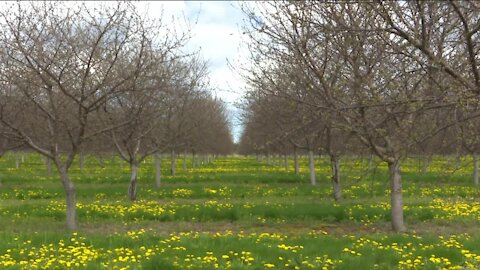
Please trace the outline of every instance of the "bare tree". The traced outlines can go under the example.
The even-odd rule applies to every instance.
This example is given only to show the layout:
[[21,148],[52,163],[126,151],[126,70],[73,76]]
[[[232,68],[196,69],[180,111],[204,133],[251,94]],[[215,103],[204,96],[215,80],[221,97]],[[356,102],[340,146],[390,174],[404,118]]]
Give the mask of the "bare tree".
[[[9,139],[9,136],[11,136],[8,131],[3,129],[1,125],[0,126],[0,159],[9,151],[18,149],[22,147],[23,147],[23,143],[19,143],[14,140]],[[0,177],[0,187],[2,186],[2,182]],[[15,134],[13,134],[13,138],[15,138]]]
[[479,3],[475,1],[445,1],[429,2],[416,0],[405,2],[381,2],[372,5],[372,9],[379,15],[382,22],[380,26],[383,31],[393,34],[396,38],[389,39],[390,43],[398,43],[400,39],[403,53],[430,66],[430,70],[437,70],[455,80],[462,86],[451,91],[466,91],[472,94],[480,94],[479,48],[480,42],[478,16],[480,9]]
[[[459,121],[458,127],[459,135],[458,141],[463,151],[472,156],[473,168],[473,184],[477,186],[479,185],[479,164],[480,142],[480,123],[479,119],[474,119],[469,121]],[[470,108],[474,111],[478,111],[478,109]],[[465,114],[470,114],[471,112],[466,111]],[[460,115],[456,115],[461,118],[463,117]],[[457,113],[461,114],[461,112]]]
[[232,153],[233,149],[233,142],[230,130],[230,124],[228,116],[228,112],[225,103],[219,99],[211,97],[210,95],[202,95],[192,104],[189,116],[191,128],[189,134],[192,136],[188,137],[188,144],[198,152],[202,152],[206,154],[225,155]]
[[[297,90],[304,99],[298,100],[299,93],[292,94],[287,88],[275,89],[291,101],[301,102],[322,114],[333,117],[331,122],[335,128],[347,134],[353,134],[379,157],[388,164],[390,173],[392,226],[395,231],[404,231],[402,187],[400,168],[401,161],[417,143],[430,139],[440,131],[452,125],[457,119],[445,119],[441,126],[428,130],[421,130],[415,127],[436,116],[435,110],[454,109],[465,88],[462,81],[458,79],[449,83],[449,87],[460,89],[453,95],[449,88],[441,87],[432,72],[431,65],[432,59],[421,54],[410,48],[405,50],[400,39],[392,37],[391,32],[385,30],[385,24],[375,5],[366,3],[268,2],[262,4],[258,10],[246,10],[252,20],[248,31],[254,52],[252,72],[268,76],[272,66],[278,68],[293,65],[297,73],[289,79],[306,86]],[[434,40],[437,47],[445,46],[445,39],[439,38]],[[440,13],[434,15],[431,19],[437,21]],[[454,57],[451,62],[455,63],[460,58]],[[394,2],[394,5],[401,5],[405,2]],[[431,87],[432,83],[437,83],[436,87]]]
[[[173,133],[169,126],[177,123],[171,121],[183,121],[182,111],[195,94],[197,81],[202,79],[202,75],[192,76],[192,70],[196,70],[197,61],[180,61],[174,49],[178,49],[182,42],[176,41],[169,46],[165,46],[166,42],[162,42],[164,51],[160,52],[156,51],[151,55],[144,74],[140,74],[131,85],[127,85],[129,90],[120,95],[116,95],[109,104],[106,115],[107,122],[113,125],[127,121],[128,124],[111,130],[108,134],[111,138],[117,151],[123,159],[129,163],[131,170],[131,177],[128,192],[130,200],[136,200],[138,170],[141,162],[150,155],[169,149],[175,136],[179,136],[179,133]],[[159,159],[157,158],[156,168],[157,168],[156,182],[158,187],[160,182],[159,167]]]
[[11,134],[15,134],[15,139],[24,143],[34,150],[52,160],[58,171],[66,196],[66,221],[68,230],[76,230],[76,208],[75,187],[69,176],[69,169],[84,142],[99,133],[110,130],[113,126],[104,126],[94,117],[97,111],[102,109],[108,99],[125,90],[124,85],[134,79],[138,69],[128,73],[123,72],[127,58],[134,63],[143,53],[134,49],[142,46],[142,35],[145,31],[138,14],[132,5],[125,3],[98,5],[93,9],[89,9],[83,4],[71,5],[67,7],[53,2],[40,3],[7,3],[0,16],[3,31],[0,38],[2,95],[0,102],[0,122]]
[[435,72],[437,85],[444,83],[443,75],[456,82],[459,86],[449,89],[455,96],[457,109],[461,115],[457,115],[456,122],[460,123],[461,141],[464,150],[473,155],[474,163],[474,183],[478,184],[478,133],[474,132],[476,125],[478,113],[478,96],[480,92],[480,72],[479,67],[480,45],[480,25],[478,21],[478,15],[480,11],[480,5],[474,1],[444,1],[434,2],[412,1],[403,3],[395,2],[388,3],[384,2],[373,6],[375,11],[380,15],[384,23],[383,29],[396,36],[395,42],[400,43],[403,51],[410,50],[409,56],[418,61],[422,61],[428,64],[431,73]]

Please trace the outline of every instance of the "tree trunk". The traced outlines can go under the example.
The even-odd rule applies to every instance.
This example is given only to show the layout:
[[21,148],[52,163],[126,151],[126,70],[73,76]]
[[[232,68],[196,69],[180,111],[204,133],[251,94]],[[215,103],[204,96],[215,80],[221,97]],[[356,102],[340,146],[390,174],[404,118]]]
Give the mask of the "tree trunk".
[[20,158],[19,154],[14,155],[16,156],[15,163],[16,169],[18,169],[20,164]]
[[294,151],[294,166],[295,174],[298,175],[299,175],[299,163],[297,149],[295,146]]
[[374,157],[373,154],[370,154],[370,156],[368,162],[368,171],[371,171],[373,168]]
[[266,160],[268,165],[271,165],[270,157],[271,156],[267,154],[266,156]]
[[154,157],[155,165],[155,180],[156,186],[158,189],[161,185],[161,159],[160,154],[156,153],[155,153]]
[[460,153],[456,153],[455,158],[455,166],[456,168],[460,167],[461,163],[461,155]]
[[176,175],[176,159],[175,150],[172,150],[171,153],[171,175],[174,176]]
[[61,165],[57,164],[57,168],[59,172],[61,181],[63,185],[66,196],[66,223],[68,231],[76,231],[76,195],[75,188],[73,182],[69,179],[68,170]]
[[273,155],[272,158],[273,162],[273,166],[274,168],[277,164],[277,162],[276,155]]
[[134,201],[136,200],[137,190],[137,185],[138,169],[138,165],[135,161],[134,163],[130,164],[131,168],[131,176],[130,183],[128,191],[129,200]]
[[46,158],[47,173],[47,177],[48,175],[50,178],[51,174],[51,162],[50,158]]
[[333,195],[334,198],[337,202],[341,200],[342,195],[341,195],[340,174],[340,159],[335,155],[330,155],[332,174]]
[[84,168],[85,161],[85,157],[84,153],[80,152],[79,157],[79,164],[80,172],[83,172]]
[[[0,151],[0,157],[1,159],[4,153],[1,148]],[[0,188],[2,186],[1,177],[0,179]]]
[[428,156],[424,155],[426,156],[423,156],[422,167],[422,174],[424,174],[424,176],[427,172],[428,164]]
[[473,177],[474,183],[477,187],[479,184],[479,159],[477,153],[473,154],[473,166],[474,164]]
[[401,179],[400,168],[400,160],[396,160],[393,162],[389,162],[388,164],[390,176],[391,196],[391,219],[392,229],[396,232],[404,232],[406,229],[404,222],[403,209],[402,183]]
[[193,150],[192,155],[192,168],[196,168],[196,162],[195,153]]
[[289,167],[288,156],[289,155],[285,154],[284,159],[285,164],[285,168],[286,172],[289,172]]
[[183,161],[182,168],[183,166],[183,171],[186,172],[187,168],[186,155],[187,157],[187,151],[185,150],[183,154]]
[[315,170],[314,158],[313,151],[310,150],[309,153],[309,167],[310,177],[310,181],[312,185],[316,185],[316,181]]
[[102,168],[105,168],[104,157],[102,156],[100,156],[97,160],[99,164]]

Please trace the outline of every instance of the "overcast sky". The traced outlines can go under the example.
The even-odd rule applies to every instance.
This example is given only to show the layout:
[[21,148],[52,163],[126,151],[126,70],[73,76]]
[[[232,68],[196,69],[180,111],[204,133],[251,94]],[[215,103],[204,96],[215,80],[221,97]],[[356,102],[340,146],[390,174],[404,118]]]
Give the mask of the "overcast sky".
[[188,44],[188,48],[196,51],[199,47],[203,59],[209,63],[210,77],[212,85],[215,89],[216,95],[226,102],[230,111],[231,119],[233,126],[233,135],[236,140],[240,134],[241,128],[240,124],[237,120],[238,113],[235,109],[234,103],[239,101],[242,96],[243,82],[228,66],[228,61],[235,63],[240,59],[245,59],[246,55],[245,49],[242,50],[240,46],[242,37],[240,29],[245,17],[241,11],[239,2],[231,1],[164,1],[160,2],[139,2],[140,6],[147,8],[150,17],[157,17],[161,16],[161,11],[163,6],[163,15],[166,20],[174,17],[183,23],[185,17],[190,23],[193,36]]

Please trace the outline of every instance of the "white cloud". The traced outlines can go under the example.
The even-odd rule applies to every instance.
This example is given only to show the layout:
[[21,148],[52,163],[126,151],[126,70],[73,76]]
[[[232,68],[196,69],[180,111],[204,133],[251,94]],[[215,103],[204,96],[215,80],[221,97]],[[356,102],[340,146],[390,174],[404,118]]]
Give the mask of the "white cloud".
[[[172,29],[183,32],[190,28],[192,36],[191,40],[187,43],[187,50],[192,52],[200,50],[201,57],[209,63],[210,82],[214,88],[214,94],[226,102],[234,125],[234,137],[239,138],[239,124],[236,120],[238,113],[234,105],[243,96],[244,81],[228,67],[228,61],[236,65],[245,61],[248,52],[241,48],[242,36],[240,29],[244,19],[244,15],[241,11],[239,2],[229,1],[139,1],[130,3],[136,6],[141,14],[145,14],[152,19],[162,19],[164,25],[168,25]],[[116,5],[116,2],[101,2],[105,5]],[[95,4],[86,2],[87,6]]]
[[[164,24],[182,33],[190,27],[192,32],[192,38],[187,45],[187,49],[191,51],[200,51],[202,58],[209,63],[210,71],[210,80],[214,88],[215,95],[226,102],[234,119],[238,113],[232,104],[239,101],[243,94],[244,81],[228,67],[228,61],[236,65],[246,59],[247,53],[244,48],[240,47],[242,36],[240,29],[245,18],[241,11],[239,2],[231,1],[136,1],[131,3],[137,7],[139,12],[152,19],[162,19]],[[117,2],[104,1],[98,2],[91,2],[87,1],[82,3],[89,7],[94,8],[100,4],[106,6],[116,6]],[[81,2],[62,2],[65,7],[77,5]],[[4,9],[8,7],[10,3],[0,5]],[[238,127],[233,134],[238,138]],[[233,118],[234,125],[239,126]]]
[[192,26],[193,37],[188,46],[192,48],[201,48],[201,54],[205,60],[209,61],[210,71],[210,77],[212,84],[216,89],[215,94],[227,103],[230,111],[231,120],[234,126],[233,135],[238,140],[241,129],[237,120],[239,111],[233,106],[243,95],[244,81],[228,67],[228,60],[232,63],[239,63],[241,59],[245,59],[247,54],[245,50],[240,47],[242,37],[240,28],[243,23],[244,16],[239,8],[237,2],[211,1],[201,2],[188,2],[186,13],[191,20],[198,19],[196,24]]
[[169,20],[173,17],[175,18],[182,17],[184,12],[186,9],[186,5],[185,1],[143,1],[139,2],[131,2],[138,7],[140,12],[145,12],[151,18],[160,18],[162,15],[162,11],[165,19]]
[[237,120],[239,111],[234,107],[234,103],[238,102],[243,95],[244,81],[228,67],[228,61],[235,64],[241,63],[246,59],[247,53],[244,48],[240,48],[241,41],[242,37],[240,28],[243,23],[244,16],[239,7],[239,2],[223,1],[149,1],[145,2],[132,2],[138,7],[141,12],[145,12],[151,19],[160,18],[163,14],[163,21],[168,22],[175,21],[175,29],[183,31],[190,26],[192,38],[187,45],[187,50],[192,52],[200,49],[201,57],[209,63],[209,69],[210,79],[215,95],[225,101],[230,111],[231,120],[234,126],[233,135],[237,140],[241,129]]

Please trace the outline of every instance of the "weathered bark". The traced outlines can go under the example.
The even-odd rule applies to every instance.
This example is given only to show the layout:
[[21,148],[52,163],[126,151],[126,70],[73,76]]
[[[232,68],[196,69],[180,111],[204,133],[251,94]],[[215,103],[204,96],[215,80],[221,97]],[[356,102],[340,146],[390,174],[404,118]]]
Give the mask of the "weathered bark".
[[335,201],[340,201],[342,197],[341,193],[340,176],[340,159],[335,155],[330,155],[332,174],[333,195]]
[[422,165],[422,174],[426,174],[427,172],[429,160],[428,161],[428,156],[424,155],[426,156],[423,156]]
[[183,166],[183,171],[186,172],[187,168],[186,155],[187,157],[187,151],[185,150],[183,154],[183,161],[182,168]]
[[389,171],[390,175],[391,197],[391,219],[392,229],[396,232],[404,232],[406,229],[404,222],[403,209],[403,205],[402,184],[400,170],[400,160],[396,160],[388,163]]
[[309,167],[310,177],[310,181],[312,185],[316,185],[316,178],[315,171],[314,156],[313,151],[310,150],[309,153]]
[[129,198],[131,201],[135,201],[136,200],[137,192],[137,187],[138,169],[138,164],[134,162],[130,165],[131,167],[131,175],[130,184],[128,190],[128,194]]
[[161,159],[160,154],[156,153],[155,153],[154,157],[155,167],[155,180],[156,186],[158,189],[161,185]]
[[76,231],[76,195],[75,188],[73,182],[69,179],[68,170],[64,166],[57,164],[57,168],[59,172],[61,181],[63,185],[66,196],[66,223],[68,231]]
[[176,157],[175,150],[172,150],[171,153],[171,175],[174,176],[176,175]]
[[295,174],[298,175],[299,173],[299,163],[297,149],[295,146],[294,151],[294,166]]
[[479,184],[479,158],[477,154],[475,152],[473,155],[473,167],[474,165],[473,172],[473,181],[476,186],[480,185]]
[[288,155],[286,154],[285,153],[284,158],[285,168],[286,172],[289,172],[289,168]]

